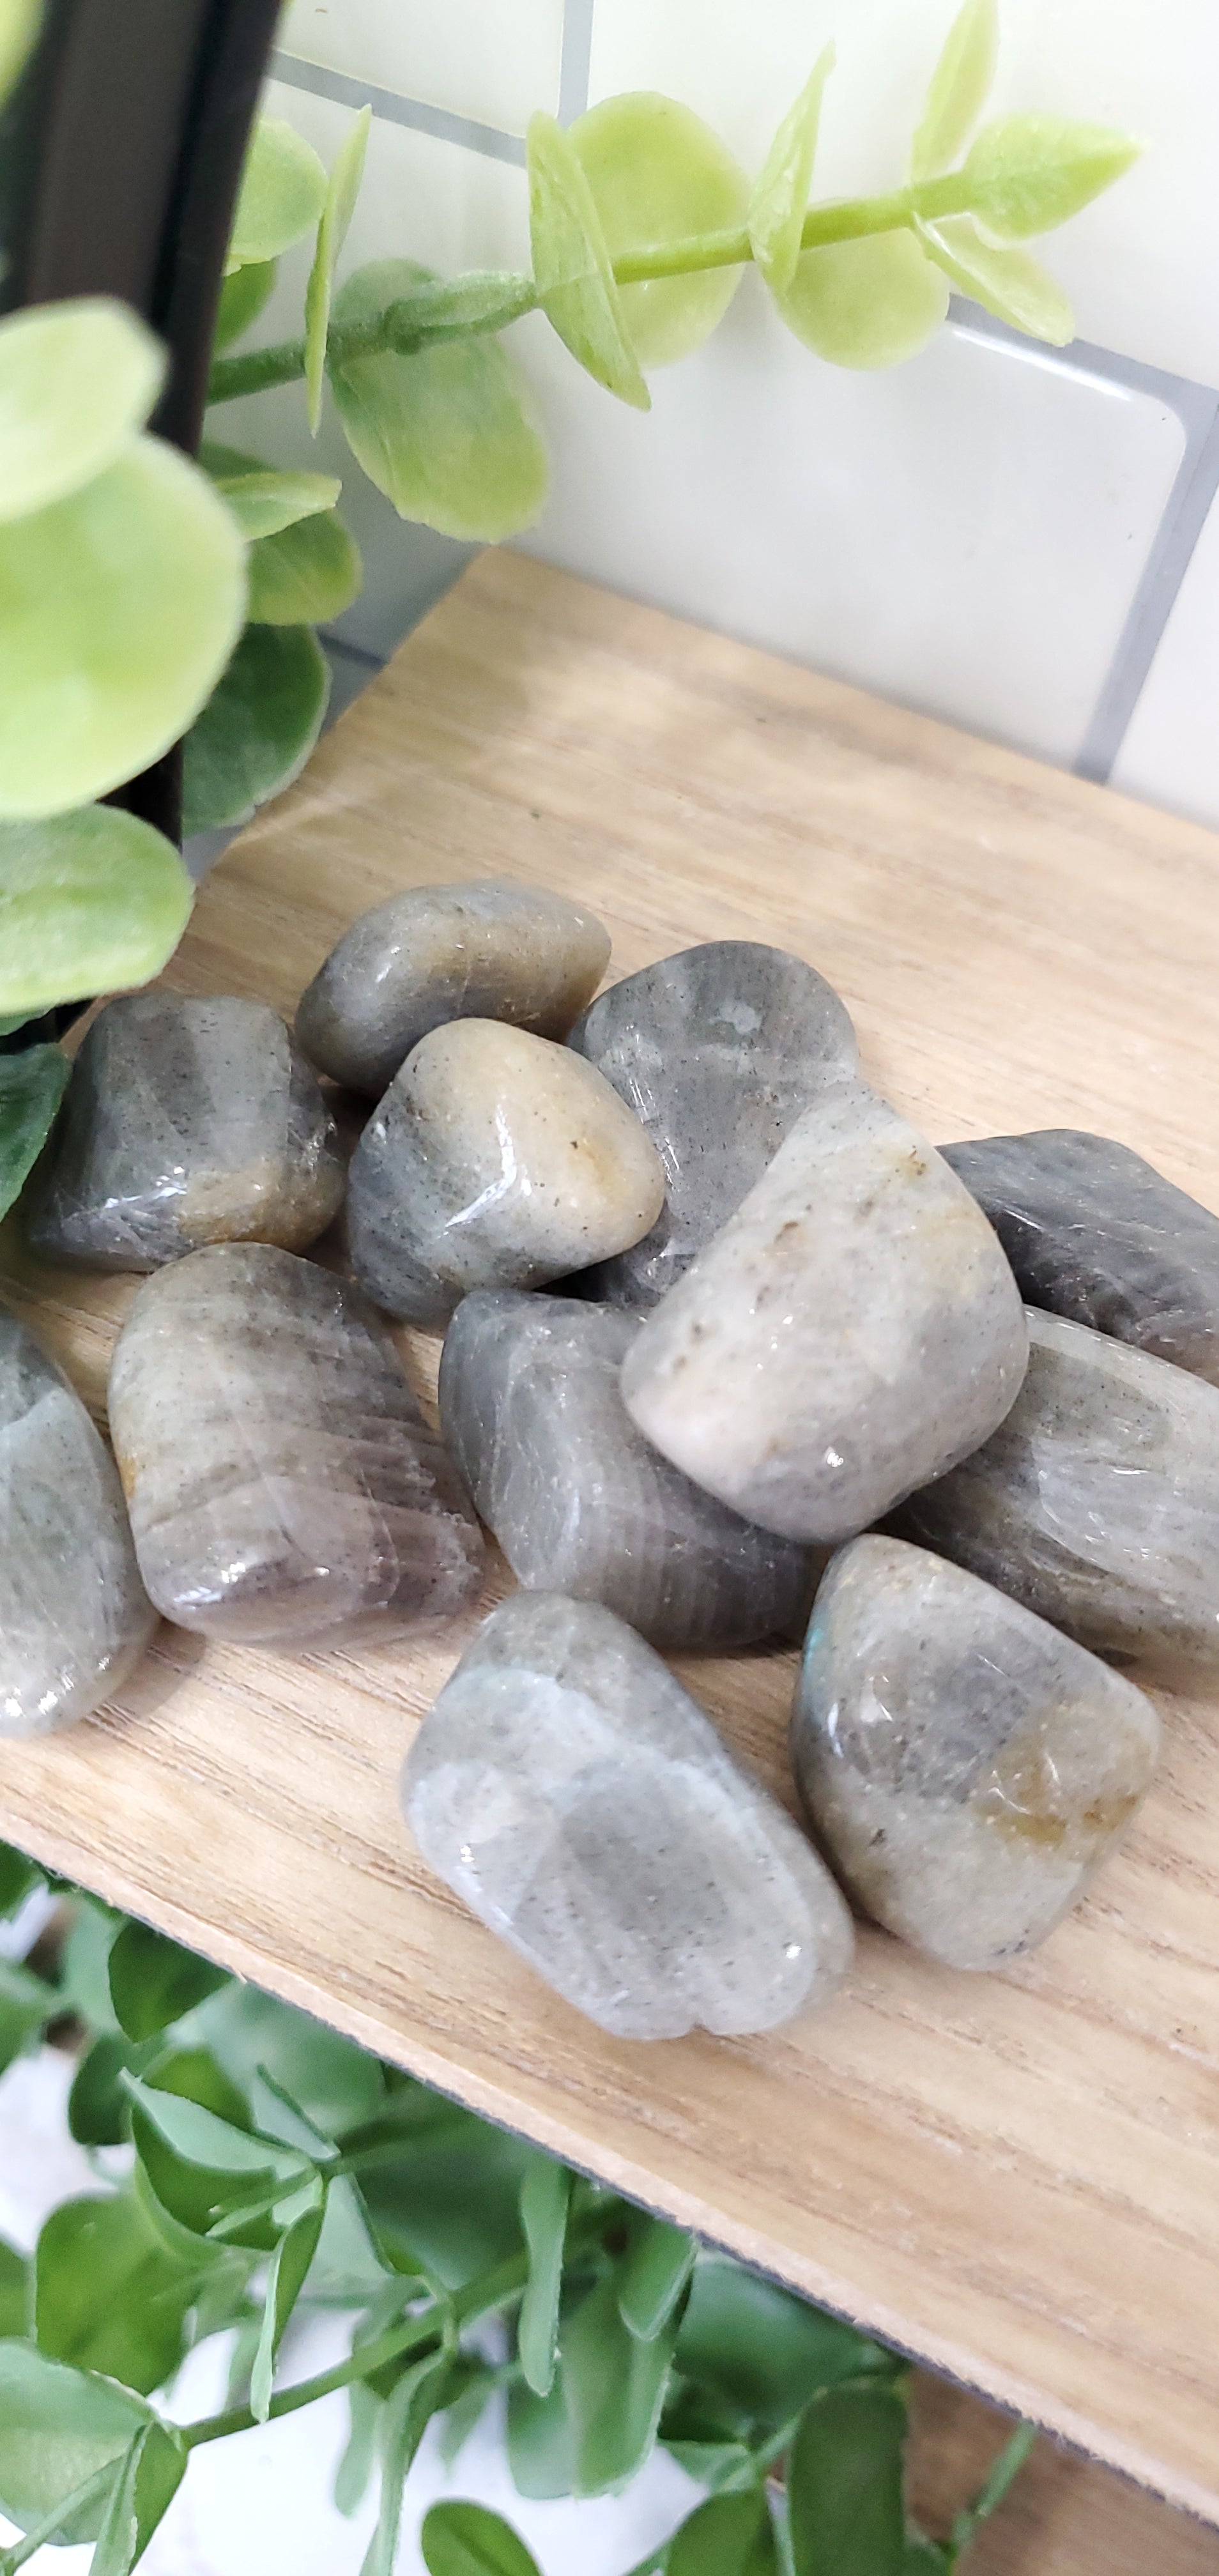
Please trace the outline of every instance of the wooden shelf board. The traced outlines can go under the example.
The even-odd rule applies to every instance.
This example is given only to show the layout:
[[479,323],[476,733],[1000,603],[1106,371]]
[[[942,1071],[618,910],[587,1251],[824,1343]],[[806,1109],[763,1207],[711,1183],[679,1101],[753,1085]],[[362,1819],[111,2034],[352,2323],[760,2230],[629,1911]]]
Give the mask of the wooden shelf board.
[[[408,1738],[461,1648],[453,1631],[382,1654],[218,1652],[166,1629],[123,1699],[63,1739],[0,1751],[0,1833],[456,2094],[1215,2522],[1219,2521],[1219,1832],[1215,1706],[1174,1704],[1163,1774],[1125,1848],[1041,1954],[997,1977],[953,1976],[868,1933],[846,1993],[823,2015],[756,2042],[613,2043],[553,1997],[429,1878],[398,1819],[395,1781]],[[205,889],[172,978],[186,990],[261,993],[287,1012],[339,929],[370,902],[409,882],[500,872],[578,893],[611,924],[614,976],[695,939],[748,935],[793,947],[826,972],[855,1012],[871,1077],[935,1139],[1055,1123],[1110,1131],[1219,1208],[1219,1152],[1211,1070],[1219,973],[1219,844],[1210,834],[506,554],[476,564],[319,748],[298,786],[239,839]],[[10,1225],[0,1240],[0,1294],[28,1316],[95,1403],[130,1285],[36,1268]],[[681,1667],[726,1734],[788,1795],[784,1739],[794,1659],[754,1655]]]

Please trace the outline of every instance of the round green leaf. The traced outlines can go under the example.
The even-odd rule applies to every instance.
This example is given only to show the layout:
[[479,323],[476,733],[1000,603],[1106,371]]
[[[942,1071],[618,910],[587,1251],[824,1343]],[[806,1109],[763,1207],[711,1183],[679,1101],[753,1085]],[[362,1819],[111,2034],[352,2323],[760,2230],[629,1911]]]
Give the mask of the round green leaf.
[[[21,2530],[33,2529],[64,2498],[72,2494],[96,2472],[123,2456],[150,2416],[142,2401],[116,2386],[50,2360],[29,2342],[0,2343],[0,2507]],[[85,2540],[96,2534],[103,2516],[100,2503],[68,2536]]]
[[787,2486],[792,2556],[797,2576],[821,2576],[822,2569],[837,2576],[901,2576],[905,2551],[903,2460],[908,2418],[904,2397],[894,2387],[872,2386],[834,2388],[811,2404],[802,2416],[789,2458]]
[[109,1953],[109,1978],[112,2004],[122,2032],[133,2042],[149,2040],[188,2013],[227,1982],[228,1972],[145,1924],[131,1918],[124,1923]]
[[176,849],[148,824],[113,807],[93,807],[38,823],[0,825],[0,1008],[33,1016],[56,1003],[146,983],[163,968],[178,943],[190,914],[194,888]]
[[777,2560],[773,2525],[764,2492],[719,2496],[698,2507],[672,2538],[665,2563],[665,2576],[777,2576]]
[[0,106],[7,99],[24,68],[38,35],[42,16],[42,0],[0,0]]
[[834,364],[855,369],[877,369],[897,364],[919,352],[946,317],[950,297],[946,278],[928,259],[911,232],[900,230],[805,251],[798,261],[790,286],[776,297],[777,307],[794,334],[816,353]]
[[71,2136],[81,2145],[108,2146],[125,2143],[129,2134],[129,2100],[122,2083],[124,2074],[138,2069],[142,2052],[115,2032],[100,2033],[78,2064],[68,2100],[68,2125]]
[[104,2197],[87,2197],[61,2204],[44,2223],[35,2257],[35,2322],[38,2347],[52,2359],[95,2370],[145,2394],[168,2380],[183,2356],[185,2317],[195,2295],[195,2276],[158,2240],[134,2195],[126,2192]]
[[[608,99],[586,112],[570,127],[569,138],[585,171],[612,260],[702,232],[738,230],[745,224],[751,193],[747,177],[715,134],[687,107],[658,93],[636,92]],[[697,349],[719,323],[740,280],[739,266],[622,287],[622,312],[640,362],[645,367],[669,363]]]
[[315,257],[306,292],[306,379],[309,425],[315,436],[320,424],[328,332],[336,264],[354,212],[363,175],[372,111],[367,105],[356,116],[341,145],[329,178],[326,200],[318,230]]
[[252,626],[247,628],[227,669],[186,741],[184,760],[184,828],[187,834],[243,821],[298,774],[319,736],[329,694],[329,671],[323,654],[308,626]]
[[114,461],[151,412],[165,376],[164,351],[142,323],[115,301],[97,298],[65,301],[16,313],[0,324],[0,522],[23,517],[80,488]]
[[650,398],[628,333],[622,302],[590,184],[568,135],[551,115],[539,110],[530,120],[526,140],[533,270],[538,300],[561,340],[582,367],[603,387],[636,409],[650,409]]
[[4,2240],[0,2238],[0,2339],[21,2338],[25,2335],[28,2315],[30,2288],[29,2278],[30,2268],[26,2259]]
[[425,2516],[420,2535],[420,2548],[430,2576],[540,2576],[535,2559],[508,2523],[497,2513],[473,2503],[457,2501],[434,2505]]
[[1111,128],[1035,115],[1011,115],[983,127],[968,156],[963,175],[969,185],[969,208],[989,230],[1006,239],[1026,238],[1060,226],[1121,177],[1140,155],[1140,145]]
[[1074,337],[1075,321],[1071,303],[1057,283],[1031,254],[1018,247],[994,245],[985,238],[972,218],[962,216],[915,228],[928,254],[958,290],[1013,327],[1058,347],[1067,345]]
[[[404,518],[418,520],[456,538],[497,541],[532,525],[544,503],[547,485],[546,450],[525,408],[526,390],[509,356],[493,338],[480,337],[428,346],[407,357],[390,353],[330,367],[335,402],[348,443],[363,469]],[[431,278],[433,273],[406,260],[374,263],[349,279],[334,301],[333,327],[363,323]]]
[[69,1062],[57,1045],[36,1045],[16,1054],[0,1055],[0,1217],[14,1204],[53,1124],[70,1072]]
[[311,472],[268,467],[259,459],[210,441],[200,449],[200,462],[230,507],[244,538],[249,542],[273,535],[303,519],[332,509],[343,487],[337,478]]
[[285,120],[259,118],[246,160],[229,248],[230,267],[271,261],[310,231],[321,214],[327,195],[327,174],[318,156]]
[[917,185],[950,169],[964,149],[992,86],[997,62],[1000,32],[997,0],[964,0],[938,61],[911,150],[910,179]]
[[[199,468],[169,446],[143,435],[94,482],[33,515],[0,527],[0,816],[25,818],[65,812],[111,790],[155,761],[191,723],[224,666],[245,611],[245,553],[231,515]],[[0,987],[9,961],[0,957]]]
[[249,565],[249,623],[278,625],[317,624],[341,614],[359,594],[364,576],[359,548],[333,512],[306,518],[259,541],[252,547]]
[[218,351],[227,348],[248,330],[264,309],[274,288],[278,264],[272,260],[248,264],[231,272],[223,281],[213,347]]

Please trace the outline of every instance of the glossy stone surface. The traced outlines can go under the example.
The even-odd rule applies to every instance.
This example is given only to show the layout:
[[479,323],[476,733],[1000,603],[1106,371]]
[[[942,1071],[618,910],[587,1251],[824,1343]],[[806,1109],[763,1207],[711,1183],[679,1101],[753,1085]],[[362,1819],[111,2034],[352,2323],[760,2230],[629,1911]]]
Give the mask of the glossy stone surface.
[[412,887],[363,915],[343,934],[302,997],[296,1016],[296,1037],[312,1063],[344,1085],[378,1099],[420,1038],[447,1021],[467,1017],[499,1019],[553,1040],[565,1037],[599,983],[610,955],[610,936],[594,915],[557,894],[502,879]]
[[117,1345],[110,1378],[110,1421],[144,1581],[159,1609],[181,1626],[223,1638],[291,1644],[352,1632],[378,1640],[463,1609],[477,1593],[483,1558],[482,1538],[442,1445],[421,1414],[388,1335],[358,1288],[283,1250],[253,1245],[207,1248],[160,1272],[141,1287]]
[[1219,1220],[1128,1148],[1106,1138],[1070,1130],[1051,1130],[950,1145],[941,1149],[994,1224],[1026,1301],[1096,1329],[1219,1382]]
[[349,1170],[348,1237],[355,1276],[381,1306],[421,1326],[440,1327],[471,1288],[540,1286],[635,1242],[651,1225],[663,1200],[664,1181],[659,1161],[641,1126],[603,1077],[570,1050],[496,1021],[465,1019],[436,1030],[413,1051],[365,1130]]
[[1161,1739],[1157,1713],[1139,1689],[989,1585],[922,1549],[873,1535],[853,1541],[833,1560],[818,1593],[795,1700],[792,1747],[798,1782],[817,1840],[857,1903],[885,1927],[951,1967],[985,1970],[1036,1946],[1075,1902],[1134,1814],[1153,1774]]
[[784,1811],[730,1756],[706,1717],[648,1645],[606,1608],[551,1594],[521,1593],[488,1617],[423,1724],[404,1771],[403,1806],[419,1847],[432,1868],[559,1993],[615,2036],[640,2039],[678,2037],[696,2026],[728,2035],[767,2029],[831,1995],[849,1963],[853,1944],[849,1915],[828,1873]]
[[253,1239],[302,1250],[326,1228],[342,1202],[344,1175],[333,1122],[316,1080],[277,1015],[263,1004],[230,997],[197,1000],[151,991],[114,1000],[99,1013],[80,1049],[56,1129],[24,1201],[28,1238],[44,1256],[106,1270],[148,1272],[207,1243]]
[[603,1603],[661,1649],[726,1649],[802,1629],[811,1600],[817,1562],[811,1552],[746,1522],[673,1468],[639,1433],[622,1404],[618,1374],[640,1320],[626,1311],[569,1299],[511,1293],[471,1295],[461,1304],[448,1330],[440,1372],[441,1428],[472,1498],[522,1585]]
[[1029,1310],[1030,1363],[1023,1389],[1001,1429],[953,1473],[911,1498],[900,1516],[900,1532],[973,1570],[1094,1650],[1120,1661],[1145,1661],[1165,1671],[1219,1663],[1219,1390],[1191,1374],[1064,1319]]
[[76,1393],[17,1320],[0,1309],[0,1736],[27,1738],[51,1732],[87,1715],[117,1689],[135,1666],[158,1623],[140,1580],[120,1483],[111,1457]]
[[623,1365],[626,1406],[643,1432],[679,1468],[746,1517],[793,1538],[827,1544],[855,1535],[903,1496],[978,1446],[1000,1422],[1018,1391],[1026,1360],[1026,1331],[1018,1292],[993,1232],[960,1181],[903,1118],[849,1077],[806,1110],[741,1208],[643,1326]]
[[797,1119],[827,1081],[857,1068],[858,1050],[849,1013],[827,982],[801,959],[761,943],[724,940],[683,951],[622,980],[597,999],[574,1030],[570,1042],[605,1075],[642,1121],[660,1154],[666,1177],[666,1208],[642,1242],[599,1270],[594,1290],[617,1302],[650,1306],[673,1285],[760,1178]]

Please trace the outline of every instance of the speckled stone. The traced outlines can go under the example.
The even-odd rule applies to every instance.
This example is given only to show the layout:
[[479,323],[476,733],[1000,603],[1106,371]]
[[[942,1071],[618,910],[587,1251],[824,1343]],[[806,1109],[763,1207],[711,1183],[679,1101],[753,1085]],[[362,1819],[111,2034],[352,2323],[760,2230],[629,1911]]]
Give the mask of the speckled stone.
[[639,1433],[622,1404],[618,1374],[640,1319],[622,1310],[561,1298],[508,1292],[468,1296],[449,1326],[440,1371],[440,1424],[467,1487],[522,1585],[603,1603],[660,1649],[729,1649],[802,1629],[810,1606],[818,1561],[811,1552],[748,1523],[679,1473]]
[[622,1385],[628,1408],[640,1429],[678,1468],[750,1520],[794,1538],[827,1545],[856,1534],[908,1493],[980,1445],[1015,1400],[1026,1362],[1027,1340],[1019,1293],[993,1232],[958,1178],[903,1118],[854,1079],[846,1078],[806,1110],[741,1208],[643,1326],[624,1363]]
[[120,1483],[111,1457],[76,1393],[16,1319],[0,1309],[0,1736],[28,1738],[48,1733],[87,1715],[114,1692],[133,1670],[158,1623],[140,1580]]
[[1026,1301],[1101,1331],[1210,1379],[1219,1382],[1219,1219],[1129,1149],[1108,1139],[1072,1130],[1051,1130],[950,1145],[941,1149],[994,1224]]
[[303,1250],[325,1230],[342,1202],[344,1175],[333,1122],[315,1078],[275,1013],[263,1004],[228,996],[201,1000],[150,991],[114,1000],[99,1013],[80,1049],[56,1128],[24,1202],[29,1240],[44,1257],[104,1270],[148,1272],[207,1243],[252,1239]]
[[347,1233],[355,1276],[382,1307],[421,1326],[440,1327],[472,1288],[535,1287],[586,1266],[639,1239],[653,1221],[663,1200],[663,1171],[645,1132],[605,1079],[569,1049],[495,1021],[464,1019],[435,1030],[410,1055],[366,1129],[350,1166]]
[[886,1928],[953,1968],[987,1970],[1038,1945],[1076,1901],[1131,1819],[1152,1777],[1161,1740],[1158,1715],[1142,1693],[1092,1655],[974,1576],[919,1548],[871,1535],[854,1541],[834,1558],[818,1593],[795,1700],[792,1745],[798,1784],[819,1845],[859,1905]]
[[423,1724],[403,1774],[406,1819],[429,1865],[562,1996],[617,2037],[675,2038],[698,2026],[728,2036],[769,2028],[831,1995],[849,1964],[853,1944],[849,1915],[831,1878],[784,1811],[730,1756],[706,1717],[648,1645],[607,1609],[551,1594],[520,1593],[488,1617]]
[[722,940],[683,951],[622,980],[597,999],[572,1033],[571,1043],[604,1074],[645,1125],[664,1165],[667,1196],[663,1213],[641,1243],[599,1269],[592,1288],[613,1301],[648,1307],[671,1287],[758,1181],[803,1110],[827,1082],[857,1068],[858,1051],[850,1016],[830,985],[801,959],[759,942]]
[[385,1329],[356,1287],[272,1246],[206,1248],[155,1275],[139,1291],[117,1345],[110,1378],[110,1421],[144,1582],[158,1607],[179,1625],[221,1638],[290,1644],[355,1632],[375,1641],[464,1608],[477,1593],[483,1558],[482,1537],[442,1445],[421,1414]]
[[467,1017],[499,1019],[551,1039],[564,1039],[601,979],[610,955],[610,935],[594,915],[557,894],[502,879],[412,887],[361,916],[339,940],[302,997],[296,1017],[296,1035],[310,1062],[348,1087],[378,1099],[420,1038],[447,1021]]
[[900,1517],[901,1534],[965,1566],[1086,1645],[1121,1662],[1144,1661],[1164,1671],[1219,1665],[1219,1389],[1176,1367],[1061,1318],[1029,1310],[1030,1363],[1023,1389],[1001,1429],[954,1472],[909,1500]]

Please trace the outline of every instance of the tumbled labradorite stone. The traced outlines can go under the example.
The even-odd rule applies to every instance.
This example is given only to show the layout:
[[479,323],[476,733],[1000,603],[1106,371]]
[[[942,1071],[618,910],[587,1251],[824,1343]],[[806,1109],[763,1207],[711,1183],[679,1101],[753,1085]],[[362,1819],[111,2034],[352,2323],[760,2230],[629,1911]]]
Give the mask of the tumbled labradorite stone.
[[350,1169],[347,1226],[353,1271],[371,1296],[388,1311],[426,1328],[443,1326],[463,1295],[476,1288],[533,1287],[574,1272],[639,1239],[662,1204],[664,1183],[659,1161],[640,1123],[603,1078],[569,1049],[497,1021],[463,1019],[435,1030],[412,1052],[363,1133]]
[[1219,1387],[1066,1319],[1029,1310],[1030,1362],[1023,1388],[999,1431],[949,1475],[911,1498],[900,1515],[901,1532],[975,1572],[1092,1649],[1120,1661],[1145,1661],[1166,1670],[1219,1664]]
[[403,1797],[408,1822],[430,1866],[561,1995],[617,2037],[674,2038],[696,2027],[733,2035],[769,2028],[831,1995],[850,1962],[850,1919],[832,1879],[785,1812],[731,1757],[705,1715],[649,1646],[606,1608],[553,1595],[521,1592],[490,1614],[424,1722],[404,1770]]
[[354,1090],[379,1098],[419,1039],[446,1021],[467,1017],[501,1019],[546,1038],[563,1039],[595,990],[610,956],[610,935],[590,911],[544,889],[492,879],[411,887],[361,916],[339,939],[302,997],[296,1017],[296,1037],[317,1068]]
[[208,1243],[252,1239],[303,1250],[327,1227],[342,1201],[344,1177],[334,1124],[316,1081],[281,1020],[266,1005],[234,997],[191,999],[153,991],[120,998],[100,1011],[80,1049],[57,1126],[24,1202],[29,1240],[46,1257],[106,1270],[146,1272]]
[[279,1248],[247,1245],[205,1248],[157,1274],[140,1289],[120,1337],[110,1374],[110,1421],[144,1582],[157,1607],[181,1626],[223,1638],[294,1643],[351,1632],[377,1639],[463,1609],[477,1593],[483,1557],[482,1537],[442,1445],[422,1415],[384,1326],[355,1286]]
[[660,1155],[666,1178],[666,1207],[643,1241],[597,1271],[594,1292],[626,1304],[652,1305],[677,1279],[755,1185],[800,1114],[828,1079],[856,1070],[858,1051],[850,1016],[830,985],[801,959],[752,941],[720,941],[682,951],[619,982],[596,1000],[572,1033],[571,1043],[606,1076],[642,1121]]
[[1219,1381],[1219,1219],[1128,1148],[1105,1138],[1072,1130],[1051,1130],[950,1145],[941,1149],[994,1224],[1025,1299],[1209,1378]]
[[860,1907],[891,1931],[953,1968],[989,1969],[1036,1946],[1075,1902],[1130,1820],[1153,1775],[1161,1737],[1157,1713],[1140,1690],[1016,1603],[943,1558],[892,1539],[868,1535],[839,1551],[819,1587],[796,1695],[791,1742],[798,1783],[818,1843]]
[[441,1425],[464,1482],[522,1585],[603,1603],[658,1647],[674,1651],[741,1646],[804,1626],[817,1564],[810,1551],[746,1522],[671,1466],[640,1434],[622,1405],[620,1367],[640,1320],[623,1310],[561,1298],[507,1292],[467,1296],[448,1329],[440,1372]]
[[0,1309],[0,1736],[33,1738],[87,1715],[119,1687],[136,1665],[158,1622],[140,1579],[120,1483],[112,1459],[78,1396],[17,1320]]
[[1027,1339],[1019,1292],[992,1230],[959,1179],[908,1123],[860,1082],[848,1076],[805,1111],[742,1206],[643,1325],[623,1364],[626,1407],[645,1436],[682,1471],[748,1519],[802,1541],[829,1544],[858,1533],[902,1497],[985,1441],[1013,1403],[1026,1365]]

